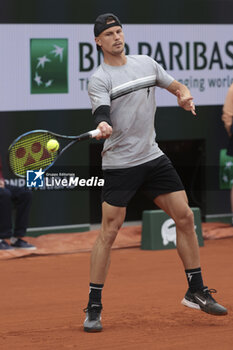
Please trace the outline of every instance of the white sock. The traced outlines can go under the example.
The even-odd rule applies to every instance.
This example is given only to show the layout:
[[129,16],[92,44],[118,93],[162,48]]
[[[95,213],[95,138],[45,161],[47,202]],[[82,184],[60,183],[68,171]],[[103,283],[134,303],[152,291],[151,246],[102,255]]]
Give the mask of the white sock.
[[17,243],[15,242],[19,239],[15,237],[11,237],[10,240],[12,244]]
[[4,239],[0,239],[0,244],[3,240]]

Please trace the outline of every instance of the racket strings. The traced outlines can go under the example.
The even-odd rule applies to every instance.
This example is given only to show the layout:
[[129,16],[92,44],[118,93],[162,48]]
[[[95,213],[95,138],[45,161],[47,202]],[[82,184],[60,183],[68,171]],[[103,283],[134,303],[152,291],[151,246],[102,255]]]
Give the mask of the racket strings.
[[9,162],[10,166],[14,173],[25,177],[27,170],[33,170],[44,169],[53,162],[57,155],[57,151],[50,153],[47,149],[47,142],[51,139],[57,139],[48,133],[43,133],[39,133],[29,134],[24,136],[15,143],[11,148],[9,152]]

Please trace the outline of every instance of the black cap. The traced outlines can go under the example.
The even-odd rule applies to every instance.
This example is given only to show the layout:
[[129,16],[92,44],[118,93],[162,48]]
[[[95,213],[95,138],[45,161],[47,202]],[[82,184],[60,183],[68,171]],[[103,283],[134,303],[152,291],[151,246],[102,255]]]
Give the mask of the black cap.
[[[105,30],[109,28],[114,26],[118,26],[122,27],[122,25],[118,17],[111,13],[107,13],[98,16],[95,21],[94,28],[94,33],[95,37],[97,37]],[[112,19],[115,22],[109,23],[107,24],[108,21]]]

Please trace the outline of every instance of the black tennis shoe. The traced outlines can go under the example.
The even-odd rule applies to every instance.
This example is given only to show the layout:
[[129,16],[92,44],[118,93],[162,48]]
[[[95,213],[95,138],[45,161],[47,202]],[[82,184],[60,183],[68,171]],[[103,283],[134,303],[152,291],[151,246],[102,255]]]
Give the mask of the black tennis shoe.
[[193,293],[188,289],[188,290],[185,295],[185,296],[181,302],[183,305],[191,308],[198,309],[205,312],[209,314],[220,316],[225,315],[228,313],[226,308],[216,302],[216,300],[211,296],[213,295],[210,294],[218,292],[214,289],[208,289],[208,287],[204,287],[204,288]]
[[0,250],[14,250],[14,248],[9,245],[5,240],[1,240],[0,245]]
[[36,248],[35,246],[27,242],[20,238],[19,237],[15,243],[11,243],[11,247],[15,248],[20,249],[35,250]]
[[88,304],[87,308],[83,310],[86,312],[86,317],[84,323],[84,331],[89,332],[98,332],[102,331],[101,316],[102,304],[96,303],[91,303],[93,304]]

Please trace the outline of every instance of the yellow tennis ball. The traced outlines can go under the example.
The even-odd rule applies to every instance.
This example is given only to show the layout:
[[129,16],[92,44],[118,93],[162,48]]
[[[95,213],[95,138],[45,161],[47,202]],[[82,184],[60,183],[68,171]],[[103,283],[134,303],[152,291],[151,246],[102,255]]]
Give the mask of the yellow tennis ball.
[[47,148],[49,152],[55,152],[59,149],[59,145],[58,141],[54,139],[50,139],[47,143]]

